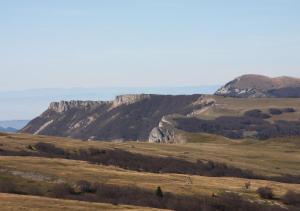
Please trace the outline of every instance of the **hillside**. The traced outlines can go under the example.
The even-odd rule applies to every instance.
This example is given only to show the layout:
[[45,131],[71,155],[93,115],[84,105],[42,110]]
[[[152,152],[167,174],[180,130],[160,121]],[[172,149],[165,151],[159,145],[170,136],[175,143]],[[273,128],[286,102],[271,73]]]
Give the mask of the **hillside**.
[[126,95],[117,97],[114,101],[65,101],[52,103],[46,111],[40,116],[30,122],[21,131],[27,133],[47,135],[61,136],[91,140],[147,140],[150,132],[158,123],[164,115],[176,113],[184,115],[188,114],[194,110],[202,107],[201,102],[197,103],[197,101],[202,95],[179,95],[175,96],[167,95]]
[[229,82],[218,90],[215,94],[217,95],[231,97],[278,97],[283,98],[296,97],[300,97],[300,79],[296,78],[283,76],[284,77],[271,78],[266,76],[260,75],[254,75],[248,74],[250,75],[244,75],[237,78]]
[[[215,207],[225,206],[222,210],[235,210],[239,207],[243,210],[282,210],[278,204],[293,211],[294,205],[284,204],[282,200],[287,191],[300,192],[300,174],[299,161],[300,147],[298,139],[291,139],[283,140],[275,139],[264,142],[235,141],[216,136],[187,133],[188,143],[179,145],[164,145],[132,142],[120,143],[75,140],[71,139],[43,136],[34,136],[22,134],[0,134],[0,161],[1,169],[0,192],[12,192],[21,194],[44,196],[43,200],[49,200],[49,204],[55,198],[81,201],[119,204],[119,208],[126,208],[120,204],[181,210],[200,210],[195,208],[203,207],[203,199],[211,210],[221,210]],[[256,189],[266,186],[270,187],[276,196],[273,200],[263,200],[257,195]],[[158,199],[154,192],[158,186],[163,190],[164,196],[163,200]],[[76,204],[76,201],[66,201],[62,200],[57,202],[67,208]],[[89,203],[83,203],[82,206],[94,207],[101,206],[114,206]],[[189,171],[190,165],[194,169],[201,165],[201,171],[193,172]],[[41,206],[39,202],[34,202],[25,206],[37,207]],[[12,206],[19,206],[20,203],[13,205],[8,201],[0,203]],[[245,189],[245,184],[250,182],[250,189]],[[83,187],[92,188],[88,193]],[[29,201],[37,198],[28,197]],[[105,155],[109,155],[109,159],[107,161]],[[98,191],[93,191],[94,185]],[[136,168],[137,162],[140,166]],[[168,166],[164,166],[167,161]],[[160,170],[156,171],[157,166]]]

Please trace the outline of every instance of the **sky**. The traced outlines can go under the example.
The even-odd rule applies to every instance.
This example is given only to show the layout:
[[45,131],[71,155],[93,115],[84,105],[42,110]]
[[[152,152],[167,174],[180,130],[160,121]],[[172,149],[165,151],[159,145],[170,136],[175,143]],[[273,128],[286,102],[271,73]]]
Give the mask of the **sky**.
[[38,88],[106,87],[177,86],[197,86],[223,84],[235,77],[248,73],[276,76],[286,75],[300,77],[300,0],[184,0],[25,0],[0,0],[0,91],[24,90]]

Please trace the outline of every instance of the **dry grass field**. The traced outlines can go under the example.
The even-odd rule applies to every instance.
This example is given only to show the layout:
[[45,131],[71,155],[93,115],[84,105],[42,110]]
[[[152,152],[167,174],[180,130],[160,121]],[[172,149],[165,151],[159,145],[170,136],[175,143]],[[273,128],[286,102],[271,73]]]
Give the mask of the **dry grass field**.
[[197,160],[210,160],[228,164],[239,168],[251,170],[263,175],[269,176],[289,174],[294,175],[300,175],[300,138],[277,138],[264,141],[248,140],[232,140],[219,136],[204,134],[199,134],[183,133],[189,143],[177,145],[175,144],[171,145],[153,144],[141,142],[130,142],[120,143],[93,141],[83,141],[64,138],[44,136],[35,136],[24,134],[12,134],[0,136],[1,149],[17,150],[27,150],[27,146],[41,141],[54,144],[65,149],[75,150],[93,147],[95,148],[122,149],[132,152],[158,156],[170,156],[195,162]]
[[114,205],[102,203],[97,203],[85,202],[70,200],[62,200],[43,197],[18,195],[10,194],[0,193],[0,206],[1,210],[6,211],[33,211],[31,210],[38,211],[84,211],[82,210],[95,211],[103,210],[112,211],[118,210],[131,211],[154,211],[159,209],[148,208],[144,207],[139,207],[123,205]]
[[[82,179],[93,182],[99,182],[109,184],[128,186],[136,186],[154,191],[156,187],[161,186],[164,191],[178,194],[193,195],[208,195],[225,191],[237,192],[256,198],[256,188],[263,186],[268,186],[274,189],[275,194],[279,197],[289,190],[300,191],[300,184],[288,184],[270,181],[260,180],[253,180],[237,178],[223,177],[190,176],[179,174],[167,174],[169,173],[160,174],[130,171],[111,166],[95,165],[82,161],[78,161],[62,159],[55,159],[31,157],[1,157],[0,160],[1,171],[12,174],[19,177],[19,181],[24,180],[24,185],[30,180],[41,183],[47,187],[47,183],[54,184],[52,183],[65,182],[74,183]],[[246,181],[251,181],[251,189],[246,191],[244,185]]]
[[[211,177],[181,174],[141,172],[123,169],[115,166],[96,165],[85,161],[67,159],[23,156],[0,156],[0,181],[12,181],[24,190],[30,189],[31,186],[36,186],[46,194],[55,184],[66,183],[73,185],[80,180],[127,187],[138,187],[153,192],[159,186],[166,192],[179,195],[192,196],[209,196],[226,192],[232,192],[250,200],[258,202],[262,201],[255,191],[260,187],[268,186],[273,190],[276,198],[280,198],[288,191],[300,192],[300,184],[291,184],[265,180],[247,179],[231,177]],[[37,142],[50,143],[69,151],[92,148],[101,149],[121,149],[135,153],[147,155],[178,158],[194,162],[198,160],[206,161],[211,160],[243,169],[247,169],[265,176],[276,176],[288,174],[295,175],[300,175],[300,143],[299,138],[275,139],[265,141],[243,140],[232,140],[217,136],[204,134],[195,134],[185,133],[188,143],[179,145],[167,145],[133,142],[119,143],[92,141],[83,141],[66,138],[43,136],[35,136],[24,134],[0,134],[0,149],[14,151],[28,151],[28,145],[34,146]],[[135,207],[125,206],[116,206],[104,204],[86,203],[25,196],[29,198],[24,204],[21,200],[22,196],[1,194],[1,207],[7,207],[7,210],[19,210],[20,206],[27,210],[60,210],[60,205],[66,210],[77,210],[72,207],[82,207],[87,206],[89,210],[140,209]],[[251,182],[250,189],[245,190],[245,183]],[[43,209],[44,203],[49,203],[49,209]],[[277,201],[267,201],[272,204],[281,204]],[[19,203],[13,204],[14,199]],[[6,196],[7,200],[2,201]]]

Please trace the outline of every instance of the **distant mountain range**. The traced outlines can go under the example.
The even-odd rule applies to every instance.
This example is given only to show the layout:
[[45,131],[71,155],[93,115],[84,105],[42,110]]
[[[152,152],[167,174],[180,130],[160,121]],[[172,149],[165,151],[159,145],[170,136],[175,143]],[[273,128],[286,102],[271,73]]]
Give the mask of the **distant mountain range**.
[[16,132],[21,129],[27,124],[28,124],[29,120],[10,120],[6,121],[0,121],[0,132]]
[[[188,95],[165,95],[141,94],[121,95],[110,101],[69,101],[53,102],[43,114],[33,120],[23,128],[21,132],[46,135],[61,136],[90,140],[109,140],[120,141],[135,140],[170,143],[184,140],[178,131],[211,133],[233,138],[243,138],[247,137],[263,139],[280,136],[300,135],[300,97],[298,99],[299,79],[287,77],[273,78],[256,75],[244,75],[228,83],[217,91],[214,95],[204,95],[200,94]],[[287,99],[282,97],[294,97],[294,99]],[[261,98],[267,98],[267,100],[258,100]]]
[[17,129],[10,127],[5,128],[0,126],[0,132],[2,132],[13,133],[19,131]]

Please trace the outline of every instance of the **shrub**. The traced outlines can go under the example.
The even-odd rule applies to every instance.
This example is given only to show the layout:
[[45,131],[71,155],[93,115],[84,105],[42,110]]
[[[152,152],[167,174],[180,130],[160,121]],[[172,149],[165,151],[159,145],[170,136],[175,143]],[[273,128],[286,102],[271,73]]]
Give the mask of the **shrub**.
[[64,183],[59,183],[61,184],[58,184],[53,187],[51,192],[54,197],[59,198],[65,198],[69,195],[74,193],[74,191],[72,187],[68,184]]
[[300,193],[297,193],[293,191],[288,191],[282,198],[283,203],[290,205],[300,205]]
[[247,188],[247,190],[250,189],[251,185],[251,184],[250,180],[248,183],[247,181],[244,185],[246,190]]
[[31,146],[33,145],[29,145],[26,147],[30,150],[34,150],[35,149]]
[[94,187],[93,186],[90,182],[83,180],[79,180],[81,181],[78,181],[76,185],[77,185],[77,187],[81,193],[94,193],[96,192],[96,188]]
[[266,199],[272,199],[274,198],[274,194],[271,188],[267,187],[261,187],[257,189],[257,192],[261,198]]

